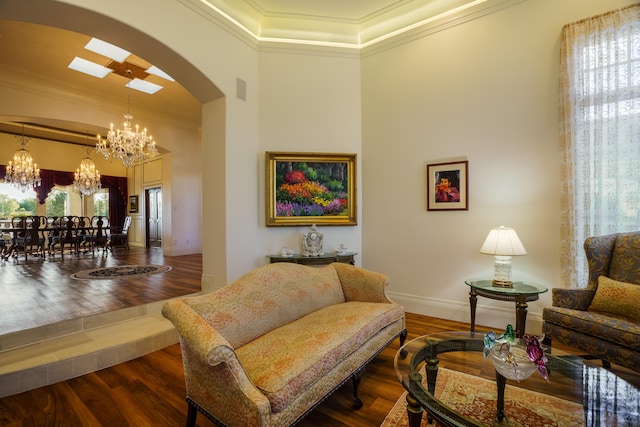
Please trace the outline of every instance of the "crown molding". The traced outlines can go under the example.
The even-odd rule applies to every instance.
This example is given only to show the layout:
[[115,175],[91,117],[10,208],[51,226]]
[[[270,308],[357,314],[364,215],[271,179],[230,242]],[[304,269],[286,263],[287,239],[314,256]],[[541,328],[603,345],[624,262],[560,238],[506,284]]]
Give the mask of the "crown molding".
[[279,53],[305,55],[320,56],[339,57],[349,59],[361,59],[361,53],[359,49],[341,47],[337,46],[326,46],[310,44],[288,43],[281,41],[276,42],[268,41],[261,41],[257,44],[259,53]]
[[[299,20],[298,26],[304,26],[304,30],[296,29],[292,24],[287,28],[277,28],[275,20],[284,19],[283,15],[266,16],[245,2],[232,2],[233,6],[223,0],[179,0],[180,2],[253,48],[262,52],[283,52],[316,55],[343,56],[353,58],[375,54],[379,52],[491,14],[527,0],[460,0],[453,9],[444,10],[441,6],[432,5],[416,9],[413,5],[414,14],[409,14],[410,2],[399,2],[393,11],[375,14],[353,22],[328,22],[317,17],[312,28],[308,26],[310,20]],[[348,33],[338,31],[337,25],[354,25],[358,30],[354,33],[352,27]],[[288,21],[293,21],[294,15],[286,17]],[[367,38],[366,43],[358,39],[363,37]],[[243,17],[239,21],[232,14]],[[274,25],[270,28],[265,23]]]
[[374,55],[381,52],[436,33],[495,13],[507,8],[528,0],[488,0],[474,7],[463,10],[429,22],[400,34],[392,36],[386,39],[362,48],[362,57]]
[[239,1],[235,0],[199,0],[202,4],[227,16],[259,40],[295,40],[301,42],[320,44],[341,44],[355,46],[360,46],[428,19],[481,3],[487,0],[450,0],[422,1],[402,0],[394,1],[382,8],[372,2],[368,11],[351,8],[348,3],[341,7],[343,16],[335,16],[326,12],[321,5],[314,11],[307,7],[304,13],[295,13],[291,11],[280,11],[262,9],[258,0]]
[[248,46],[254,49],[258,49],[258,41],[256,37],[231,17],[220,10],[217,10],[207,6],[203,0],[179,0],[177,1],[183,5],[210,22],[247,45]]

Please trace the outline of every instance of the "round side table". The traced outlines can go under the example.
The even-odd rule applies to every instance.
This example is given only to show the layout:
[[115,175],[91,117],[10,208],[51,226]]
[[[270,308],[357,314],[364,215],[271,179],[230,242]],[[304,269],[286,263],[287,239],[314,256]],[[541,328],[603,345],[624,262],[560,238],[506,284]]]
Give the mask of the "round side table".
[[469,297],[471,320],[470,332],[475,332],[475,323],[477,299],[478,296],[496,300],[515,302],[516,312],[516,326],[515,328],[516,336],[521,337],[525,332],[527,310],[529,301],[535,301],[539,299],[539,295],[548,291],[547,287],[527,282],[513,282],[513,287],[494,286],[491,280],[482,280],[475,279],[471,280],[465,280],[465,284],[470,287]]

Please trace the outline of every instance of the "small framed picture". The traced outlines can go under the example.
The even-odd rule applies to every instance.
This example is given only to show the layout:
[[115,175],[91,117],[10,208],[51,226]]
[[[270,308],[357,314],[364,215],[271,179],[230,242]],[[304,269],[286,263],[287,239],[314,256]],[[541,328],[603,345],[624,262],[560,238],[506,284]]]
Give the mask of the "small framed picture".
[[427,185],[427,211],[433,211],[468,210],[468,161],[430,164],[426,165]]
[[129,196],[129,213],[138,213],[138,195],[131,195],[133,196]]

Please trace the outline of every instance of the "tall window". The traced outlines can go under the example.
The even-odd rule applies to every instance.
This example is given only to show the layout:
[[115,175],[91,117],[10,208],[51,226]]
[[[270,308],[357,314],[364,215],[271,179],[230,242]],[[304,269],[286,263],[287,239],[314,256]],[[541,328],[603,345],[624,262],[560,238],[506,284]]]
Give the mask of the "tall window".
[[563,281],[568,285],[586,286],[587,281],[587,266],[582,243],[587,237],[617,232],[635,231],[640,229],[640,4],[567,25],[563,28],[561,50],[562,166],[562,255]]
[[36,215],[36,196],[35,191],[31,190],[24,192],[16,189],[10,184],[0,183],[0,220],[8,220],[15,216]]
[[108,190],[102,189],[93,194],[93,205],[94,215],[109,218],[109,195]]
[[68,196],[66,191],[61,191],[55,188],[49,193],[49,194],[46,200],[46,217],[59,217],[69,215],[68,200]]

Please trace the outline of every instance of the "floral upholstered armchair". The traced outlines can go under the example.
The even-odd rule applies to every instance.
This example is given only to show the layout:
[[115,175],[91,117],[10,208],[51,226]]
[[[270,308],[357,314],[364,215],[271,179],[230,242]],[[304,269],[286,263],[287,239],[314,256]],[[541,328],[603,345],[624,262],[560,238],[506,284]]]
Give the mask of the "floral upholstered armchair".
[[636,370],[640,370],[640,232],[633,232],[591,237],[586,239],[584,246],[589,268],[589,276],[586,288],[552,288],[552,307],[546,307],[543,311],[543,330],[548,342],[557,341],[581,350],[603,360],[604,367],[610,367],[611,362]]

